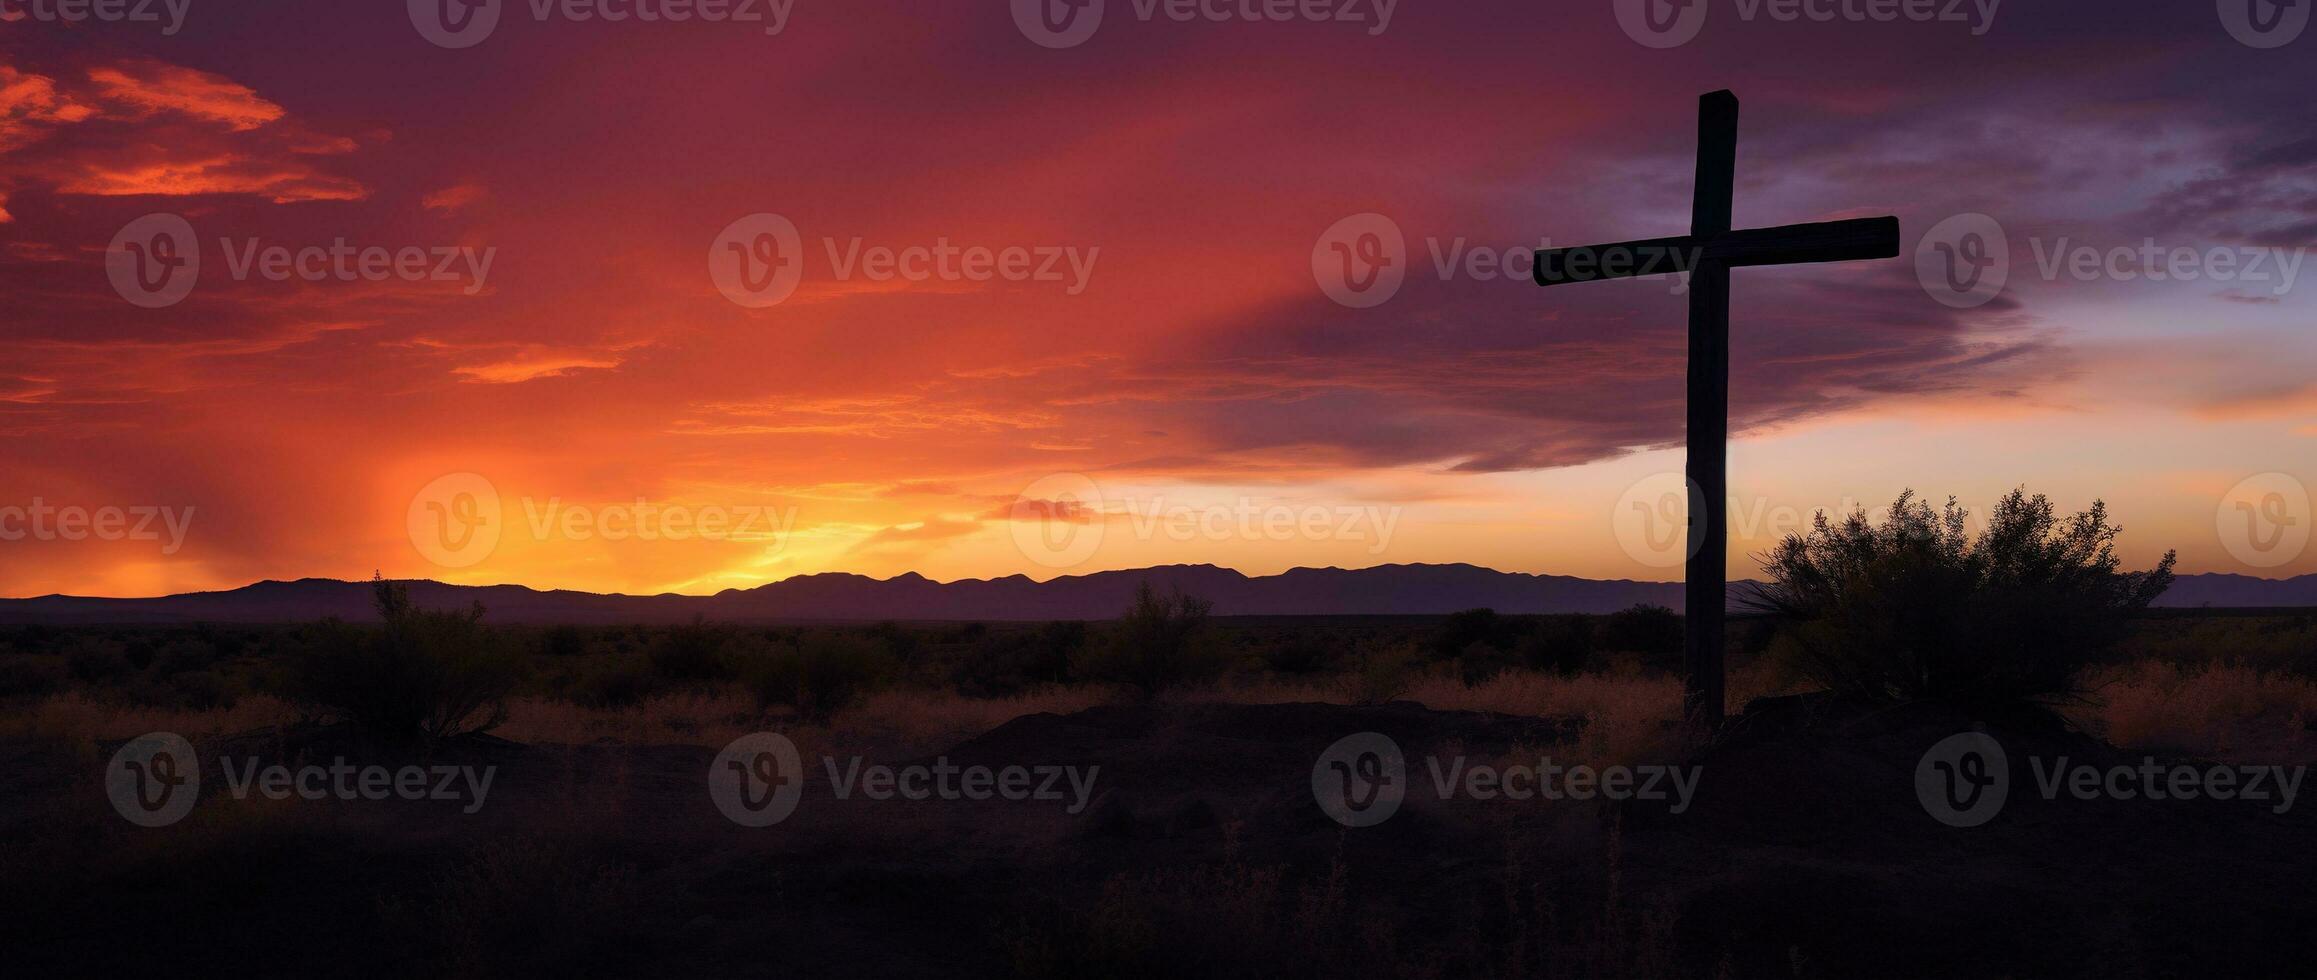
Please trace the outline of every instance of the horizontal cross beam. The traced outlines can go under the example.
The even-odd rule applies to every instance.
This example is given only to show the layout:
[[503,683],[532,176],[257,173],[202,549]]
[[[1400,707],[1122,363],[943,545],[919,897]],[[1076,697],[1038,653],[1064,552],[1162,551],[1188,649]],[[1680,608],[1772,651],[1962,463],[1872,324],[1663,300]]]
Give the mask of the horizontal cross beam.
[[1891,258],[1900,255],[1899,223],[1893,216],[1732,231],[1702,239],[1684,236],[1537,251],[1534,277],[1539,286],[1688,272],[1706,263],[1737,267]]

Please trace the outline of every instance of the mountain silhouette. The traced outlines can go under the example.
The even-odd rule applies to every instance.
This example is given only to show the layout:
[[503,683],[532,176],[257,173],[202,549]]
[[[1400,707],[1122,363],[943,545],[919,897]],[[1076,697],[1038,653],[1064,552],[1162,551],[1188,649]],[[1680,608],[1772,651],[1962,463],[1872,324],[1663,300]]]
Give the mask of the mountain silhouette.
[[[847,573],[815,574],[708,596],[603,594],[508,585],[462,586],[417,579],[408,583],[413,601],[426,608],[453,608],[480,601],[494,623],[671,623],[699,617],[724,621],[1037,620],[1114,618],[1130,604],[1135,588],[1144,581],[1214,600],[1214,614],[1230,616],[1362,615],[1432,615],[1486,606],[1507,613],[1607,613],[1642,603],[1679,607],[1681,584],[1503,572],[1466,564],[1397,564],[1358,569],[1298,568],[1276,575],[1254,576],[1210,565],[1178,565],[1067,576],[1040,583],[1022,575],[941,583],[910,573],[883,580]],[[129,599],[60,596],[0,600],[0,623],[268,623],[310,621],[333,615],[352,622],[375,619],[369,582],[309,578],[292,581],[265,581],[232,590]],[[2182,575],[2156,605],[2168,607],[2317,607],[2317,574],[2279,581],[2227,574]]]

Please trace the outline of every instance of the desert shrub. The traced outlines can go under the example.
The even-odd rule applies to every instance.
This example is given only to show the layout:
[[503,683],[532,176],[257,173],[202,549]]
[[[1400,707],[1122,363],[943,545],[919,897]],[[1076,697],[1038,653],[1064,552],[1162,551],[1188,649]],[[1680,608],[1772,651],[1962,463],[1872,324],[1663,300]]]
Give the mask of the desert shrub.
[[895,664],[881,645],[859,634],[812,630],[797,637],[793,643],[756,643],[739,655],[741,677],[762,708],[785,704],[807,720],[824,721],[837,711],[857,703],[889,676]]
[[1633,653],[1642,655],[1644,664],[1655,669],[1675,668],[1683,651],[1683,617],[1672,610],[1661,606],[1640,604],[1609,615],[1600,622],[1596,638],[1596,646],[1605,652]]
[[1591,617],[1575,614],[1537,616],[1530,628],[1521,634],[1514,647],[1515,660],[1527,668],[1565,675],[1575,674],[1587,666],[1594,652],[1594,623]]
[[587,634],[578,627],[569,625],[555,625],[541,631],[538,637],[538,650],[542,656],[557,659],[567,659],[581,656],[586,653],[589,645]]
[[1293,675],[1307,675],[1333,669],[1346,657],[1348,651],[1340,638],[1317,629],[1298,629],[1260,649],[1259,656],[1267,668],[1278,673]]
[[646,658],[631,654],[617,654],[594,659],[581,667],[566,689],[567,699],[586,707],[604,709],[628,708],[641,703],[662,689],[659,678]]
[[141,706],[183,711],[207,711],[231,707],[236,702],[236,691],[224,675],[212,670],[189,670],[171,673],[151,672],[135,677],[122,692],[129,703]]
[[920,645],[920,637],[917,632],[890,621],[877,623],[867,631],[868,635],[881,644],[895,661],[904,664],[912,663],[916,658]]
[[1423,657],[1416,647],[1406,644],[1374,645],[1363,651],[1355,668],[1342,679],[1343,693],[1347,700],[1359,705],[1380,705],[1399,699],[1413,689],[1422,674]]
[[1071,665],[1085,645],[1086,627],[1083,622],[1053,622],[1034,629],[991,632],[956,662],[951,671],[950,683],[967,697],[992,698],[1012,697],[1043,686],[1063,683],[1069,679]]
[[7,698],[46,695],[61,689],[65,684],[65,672],[53,657],[25,655],[0,656],[0,698]]
[[465,610],[430,611],[414,608],[403,585],[375,580],[373,597],[384,623],[368,629],[327,622],[306,634],[307,641],[289,657],[279,682],[285,698],[354,725],[365,734],[388,741],[434,740],[491,729],[505,719],[507,698],[521,678],[520,663],[502,637],[482,625],[483,609],[479,603]]
[[1985,529],[1974,538],[1965,531],[1965,511],[1952,500],[1940,511],[1904,492],[1879,526],[1861,510],[1836,523],[1821,513],[1808,534],[1787,537],[1762,563],[1772,581],[1753,590],[1747,602],[1772,616],[1781,629],[1779,646],[1803,675],[1843,695],[1879,702],[1930,700],[1990,705],[2054,699],[2076,693],[2079,671],[2122,638],[2129,619],[2170,586],[2174,556],[2169,552],[2151,572],[2122,573],[2112,546],[2121,529],[2109,524],[2103,503],[2062,521],[2046,497],[2015,490],[1997,503]]
[[1084,679],[1118,684],[1146,698],[1180,687],[1214,681],[1230,664],[1229,656],[1213,635],[1208,618],[1211,602],[1176,591],[1162,597],[1146,581],[1139,586],[1132,606],[1099,643],[1089,646],[1076,673]]
[[1434,660],[1448,660],[1462,657],[1477,644],[1505,651],[1513,646],[1517,627],[1510,618],[1499,616],[1493,609],[1479,608],[1455,613],[1442,620],[1430,641],[1427,649]]
[[[116,680],[136,670],[123,648],[102,640],[92,638],[73,644],[66,657],[66,669],[73,680],[85,684],[100,684]],[[150,657],[150,648],[146,647],[148,662]]]
[[725,647],[736,638],[732,630],[697,618],[693,622],[666,630],[653,641],[649,649],[649,661],[655,673],[664,679],[681,683],[727,680],[735,676],[736,664],[725,653]]

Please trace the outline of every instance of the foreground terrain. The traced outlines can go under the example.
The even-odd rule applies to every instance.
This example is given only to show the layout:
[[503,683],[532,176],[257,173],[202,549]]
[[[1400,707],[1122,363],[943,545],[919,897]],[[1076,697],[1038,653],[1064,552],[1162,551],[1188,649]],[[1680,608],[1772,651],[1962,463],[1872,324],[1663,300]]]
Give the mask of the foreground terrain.
[[[266,975],[753,975],[1244,976],[2139,976],[2286,972],[2317,909],[2301,897],[2317,863],[2309,811],[2236,801],[2040,798],[2030,760],[2300,765],[2316,752],[2302,620],[2174,617],[2142,623],[2123,660],[2099,669],[2094,699],[2052,715],[1969,716],[1928,707],[1868,712],[1792,689],[1767,662],[1741,668],[1732,701],[1753,705],[1712,745],[1686,739],[1671,715],[1680,688],[1652,652],[1595,648],[1565,671],[1519,663],[1467,669],[1494,656],[1471,622],[1226,623],[1235,666],[1215,680],[1147,699],[1101,684],[965,674],[982,696],[957,694],[950,657],[1018,650],[1036,631],[880,627],[888,648],[911,647],[896,678],[825,716],[762,703],[728,681],[644,679],[634,700],[603,697],[585,663],[543,666],[492,733],[388,749],[262,692],[271,639],[259,634],[216,656],[217,636],[32,636],[82,664],[54,689],[15,697],[0,757],[1,940],[30,975],[115,975],[130,969]],[[1548,757],[1564,765],[1696,767],[1694,800],[1440,798],[1430,763],[1518,767]],[[490,771],[484,800],[234,798],[228,765],[331,762]],[[1092,771],[1089,794],[1037,800],[838,798],[853,758],[876,764]],[[116,815],[104,774],[115,749],[146,731],[178,732],[200,751],[201,799],[180,822],[141,828]],[[2010,754],[2011,800],[1984,826],[1948,826],[1917,797],[1917,767],[1934,743],[1972,729],[1998,737]],[[754,731],[784,732],[803,755],[796,811],[769,827],[743,827],[720,812],[708,789],[726,743]],[[1407,756],[1407,801],[1380,824],[1347,828],[1319,805],[1313,772],[1337,740],[1365,731],[1386,735]],[[648,643],[670,667],[665,635],[541,634],[541,658],[617,658],[620,638]],[[205,681],[151,675],[196,640],[212,645]],[[135,675],[100,675],[100,646],[149,642]],[[1418,651],[1389,671],[1364,643]]]

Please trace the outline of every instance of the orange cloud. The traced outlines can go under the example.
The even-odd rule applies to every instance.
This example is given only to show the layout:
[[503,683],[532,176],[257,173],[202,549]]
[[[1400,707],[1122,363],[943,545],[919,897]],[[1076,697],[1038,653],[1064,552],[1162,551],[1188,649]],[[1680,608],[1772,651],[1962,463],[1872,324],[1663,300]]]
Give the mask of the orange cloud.
[[87,75],[105,99],[130,105],[143,112],[174,112],[198,119],[226,124],[233,131],[247,131],[280,120],[286,114],[282,107],[258,96],[252,89],[220,76],[157,61],[93,69]]

